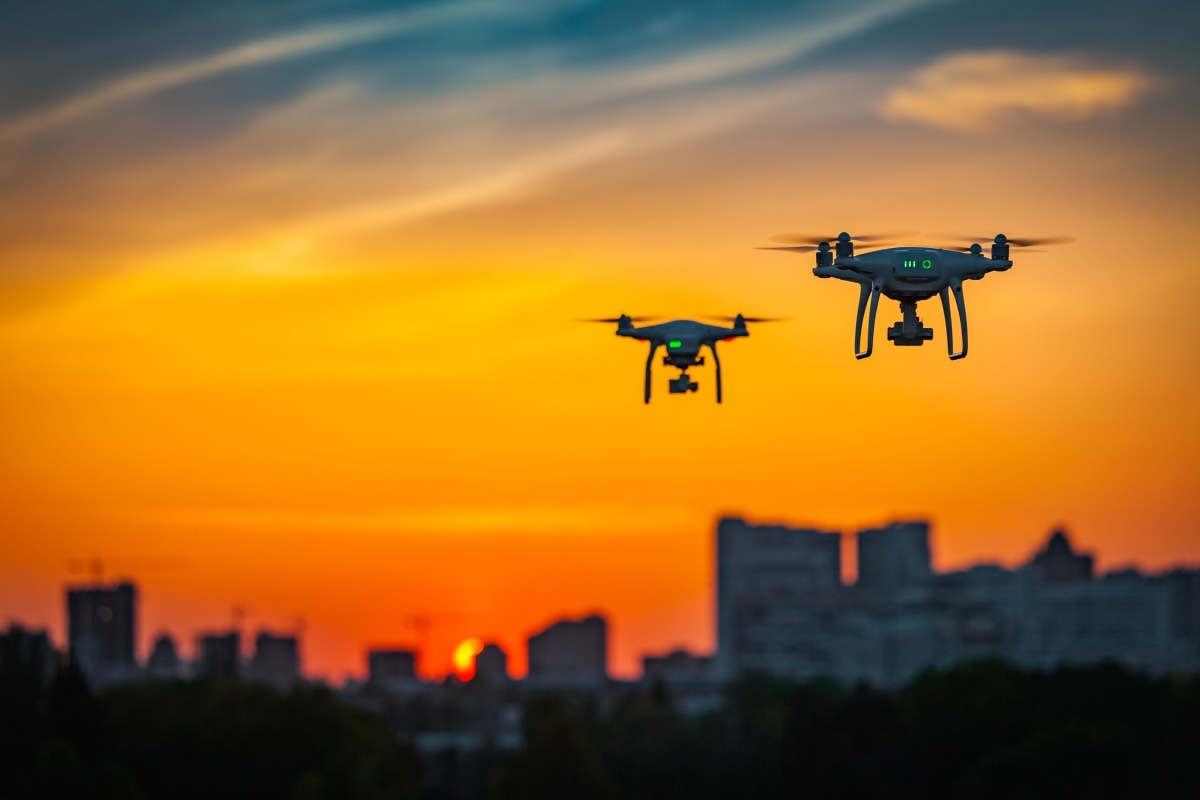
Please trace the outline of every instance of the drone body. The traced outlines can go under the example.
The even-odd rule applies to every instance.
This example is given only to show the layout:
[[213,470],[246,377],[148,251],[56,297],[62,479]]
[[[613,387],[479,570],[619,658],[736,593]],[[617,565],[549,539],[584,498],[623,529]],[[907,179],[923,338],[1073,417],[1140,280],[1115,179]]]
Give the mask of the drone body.
[[739,314],[731,319],[732,327],[719,326],[691,320],[677,320],[639,327],[632,324],[640,319],[624,315],[617,318],[589,320],[588,321],[617,323],[616,335],[648,342],[650,347],[645,367],[644,402],[649,403],[651,395],[652,368],[655,355],[660,347],[666,348],[662,364],[681,370],[679,376],[669,381],[669,392],[675,394],[698,391],[699,385],[692,381],[686,370],[693,366],[701,366],[706,362],[700,351],[706,347],[710,350],[715,365],[716,401],[722,403],[722,379],[721,366],[716,346],[718,342],[749,336],[747,322],[769,321],[761,318],[747,318]]
[[[903,318],[888,329],[888,339],[898,346],[919,346],[934,337],[932,329],[923,326],[917,314],[917,302],[939,296],[945,318],[948,355],[951,360],[965,358],[968,350],[968,333],[963,284],[967,280],[979,280],[990,272],[1005,271],[1014,266],[1009,257],[1009,247],[1070,241],[1064,237],[1035,240],[1011,240],[1001,233],[994,237],[989,257],[984,255],[981,245],[973,243],[967,251],[927,247],[890,247],[855,256],[853,241],[882,237],[852,237],[843,231],[837,238],[833,249],[827,240],[816,245],[766,248],[794,252],[816,252],[815,276],[856,282],[860,289],[855,332],[855,356],[860,359],[872,355],[876,316],[880,295],[899,302]],[[950,302],[951,294],[957,309],[963,346],[956,352]],[[864,346],[862,332],[864,316],[867,320],[867,338]],[[786,240],[813,241],[805,237],[779,237]]]

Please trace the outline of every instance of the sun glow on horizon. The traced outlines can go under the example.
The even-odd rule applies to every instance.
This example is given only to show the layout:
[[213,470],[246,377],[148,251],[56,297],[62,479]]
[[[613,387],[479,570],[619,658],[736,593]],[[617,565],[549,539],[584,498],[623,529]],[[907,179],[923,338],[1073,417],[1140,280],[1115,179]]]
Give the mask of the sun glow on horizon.
[[467,681],[473,678],[475,670],[475,657],[483,650],[482,640],[472,637],[463,641],[455,648],[453,657],[455,673],[460,680]]

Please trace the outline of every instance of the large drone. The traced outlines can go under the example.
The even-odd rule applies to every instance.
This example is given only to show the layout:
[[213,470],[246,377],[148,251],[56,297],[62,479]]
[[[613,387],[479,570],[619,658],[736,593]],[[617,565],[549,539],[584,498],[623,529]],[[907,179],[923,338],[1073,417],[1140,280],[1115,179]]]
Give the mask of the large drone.
[[691,366],[703,366],[705,358],[699,355],[701,348],[706,346],[711,350],[716,370],[716,401],[722,403],[722,381],[721,366],[716,346],[719,341],[731,341],[736,338],[749,336],[747,323],[775,321],[770,319],[747,317],[739,314],[735,317],[717,317],[732,322],[732,327],[717,326],[689,320],[677,320],[637,328],[633,323],[653,318],[622,316],[613,318],[582,320],[588,322],[617,323],[616,335],[650,342],[650,348],[645,368],[644,402],[650,403],[653,359],[659,347],[667,348],[662,364],[680,369],[680,375],[668,382],[671,395],[697,391],[699,385],[691,381],[687,371]]
[[[968,350],[967,321],[962,286],[964,280],[981,280],[988,272],[1010,270],[1009,248],[1066,243],[1074,240],[1068,237],[1056,237],[1011,239],[999,233],[992,240],[989,258],[984,256],[982,246],[976,242],[963,250],[922,247],[890,247],[855,255],[854,242],[877,242],[867,247],[882,247],[889,243],[875,241],[888,236],[851,236],[843,231],[836,238],[795,235],[776,236],[773,240],[791,245],[763,249],[816,253],[815,276],[856,282],[860,286],[855,335],[855,356],[861,360],[872,355],[876,315],[880,294],[899,302],[904,319],[888,328],[888,339],[898,346],[918,346],[933,338],[933,329],[923,326],[917,314],[917,303],[937,295],[940,299],[945,319],[948,353],[951,360],[965,358]],[[950,306],[950,294],[954,296],[960,322],[962,349],[956,353]],[[862,343],[862,327],[869,300],[869,319],[865,349]],[[967,241],[986,237],[952,237]]]

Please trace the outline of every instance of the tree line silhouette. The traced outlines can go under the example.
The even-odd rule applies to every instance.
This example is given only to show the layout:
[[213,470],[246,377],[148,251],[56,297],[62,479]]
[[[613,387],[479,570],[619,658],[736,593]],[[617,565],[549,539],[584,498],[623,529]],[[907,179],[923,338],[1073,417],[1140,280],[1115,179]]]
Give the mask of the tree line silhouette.
[[864,686],[847,690],[823,681],[798,686],[765,678],[748,678],[733,686],[724,710],[691,720],[672,712],[667,691],[661,688],[630,700],[609,719],[593,719],[557,699],[544,698],[528,707],[526,751],[507,765],[496,783],[499,798],[872,798],[974,798],[980,800],[1060,798],[1200,798],[1200,682],[1194,677],[1152,678],[1108,665],[1029,674],[992,661],[924,675],[897,693],[883,693]]
[[73,665],[60,668],[50,684],[10,664],[0,670],[0,798],[241,798],[303,800],[322,798],[484,798],[488,800],[775,798],[1051,798],[1200,798],[1200,678],[1152,677],[1108,665],[1030,673],[989,661],[923,675],[897,693],[818,682],[797,685],[761,677],[748,677],[729,687],[722,708],[698,717],[678,714],[667,686],[621,689],[616,707],[601,713],[595,699],[532,694],[525,701],[525,747],[517,753],[479,753],[434,770],[383,718],[347,707],[325,688],[299,687],[286,692],[238,682],[145,683],[93,693]]

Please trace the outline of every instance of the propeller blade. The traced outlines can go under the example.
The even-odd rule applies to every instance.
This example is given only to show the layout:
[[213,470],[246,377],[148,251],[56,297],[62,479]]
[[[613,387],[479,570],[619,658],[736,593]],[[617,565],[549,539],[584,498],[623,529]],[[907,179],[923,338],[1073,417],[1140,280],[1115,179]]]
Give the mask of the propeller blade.
[[[1033,238],[1012,238],[1006,236],[1007,243],[1012,246],[1021,248],[1033,246],[1064,244],[1074,242],[1076,238],[1067,236],[1057,236]],[[952,234],[950,235],[935,235],[934,238],[973,242],[985,245],[994,241],[996,235],[982,236],[965,236]]]
[[807,245],[800,246],[789,246],[767,247],[757,247],[753,249],[767,250],[782,251],[800,253],[805,253],[817,251],[819,247]]
[[[805,234],[782,234],[770,237],[771,241],[778,242],[782,244],[804,244],[817,245],[823,242],[834,244],[838,239],[838,233],[831,236],[817,236]],[[880,240],[892,239],[908,235],[908,232],[894,232],[885,234],[853,235],[849,238],[855,242],[872,242]]]
[[1074,237],[1060,236],[1053,236],[1051,237],[1008,239],[1008,243],[1011,245],[1024,248],[1033,246],[1067,244],[1075,241]]
[[[1027,249],[1023,248],[1021,254],[1021,255],[1045,253],[1050,252],[1049,250],[1041,249]],[[949,249],[959,252],[971,252],[971,246],[964,247],[962,246],[955,246]]]
[[597,318],[578,319],[577,322],[604,323],[614,324],[622,322],[624,320],[631,322],[641,322],[653,320],[658,318],[658,316],[638,316],[634,317]]
[[792,318],[776,318],[738,316],[716,315],[706,315],[707,318],[733,323],[737,322],[740,317],[742,322],[747,323],[760,323],[771,322],[788,321]]

